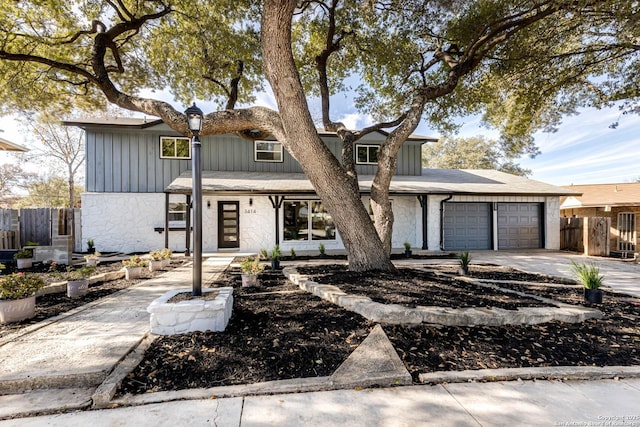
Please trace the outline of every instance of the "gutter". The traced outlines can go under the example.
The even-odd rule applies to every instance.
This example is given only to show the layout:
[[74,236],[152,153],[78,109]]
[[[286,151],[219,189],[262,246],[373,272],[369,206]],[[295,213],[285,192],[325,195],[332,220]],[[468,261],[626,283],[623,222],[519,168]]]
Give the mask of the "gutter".
[[440,250],[444,250],[444,241],[443,237],[444,231],[444,220],[443,216],[444,212],[444,203],[452,199],[453,195],[454,194],[449,194],[447,198],[441,200],[440,205]]

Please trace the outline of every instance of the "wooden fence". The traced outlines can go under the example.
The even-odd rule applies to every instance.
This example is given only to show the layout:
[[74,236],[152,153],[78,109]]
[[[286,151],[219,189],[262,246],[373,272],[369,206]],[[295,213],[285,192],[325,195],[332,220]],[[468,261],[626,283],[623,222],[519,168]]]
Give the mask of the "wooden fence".
[[17,249],[23,246],[28,242],[36,242],[41,246],[50,246],[55,236],[51,235],[56,228],[58,236],[73,236],[74,250],[82,250],[80,218],[81,213],[80,209],[64,209],[38,208],[36,209],[0,209],[0,249]]
[[11,249],[16,249],[18,244],[16,240],[16,233],[13,231],[0,231],[0,250]]
[[37,209],[21,209],[19,214],[20,218],[20,241],[23,246],[28,242],[36,242],[42,246],[47,246],[51,245],[52,229],[51,225],[52,213],[52,208],[39,208]]
[[587,218],[561,218],[560,241],[562,250],[569,250],[583,253],[589,256],[609,256],[610,252],[610,234],[611,219],[607,217],[591,217]]

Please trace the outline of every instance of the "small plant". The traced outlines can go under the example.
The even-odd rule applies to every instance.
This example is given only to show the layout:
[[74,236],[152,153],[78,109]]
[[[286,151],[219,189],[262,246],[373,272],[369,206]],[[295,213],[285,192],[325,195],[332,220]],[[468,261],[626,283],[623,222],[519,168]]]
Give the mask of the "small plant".
[[136,255],[134,255],[129,258],[129,260],[123,260],[122,263],[126,268],[144,267],[148,267],[148,262],[140,257]]
[[325,254],[326,249],[324,244],[322,243],[320,243],[318,247],[318,249],[320,253],[321,256],[324,256]]
[[256,275],[261,273],[264,269],[264,265],[260,264],[260,256],[256,256],[255,258],[246,258],[241,261],[241,270],[243,274],[252,274]]
[[460,267],[464,269],[468,269],[470,262],[472,258],[469,251],[465,251],[461,253],[460,253],[458,257]]
[[39,277],[33,274],[17,273],[13,273],[13,274],[5,276],[0,280],[0,300],[16,300],[30,297],[36,294],[37,291],[44,287],[44,281]]
[[167,248],[164,248],[160,251],[163,258],[164,259],[171,259],[172,255],[173,254],[171,250]]
[[163,251],[157,250],[149,252],[149,254],[150,256],[153,261],[160,261],[163,259],[164,259],[162,252]]
[[2,263],[0,263],[0,270],[2,270],[6,269],[6,266]]
[[291,248],[290,251],[290,255],[292,259],[295,259],[296,257],[296,253],[294,248]]
[[83,257],[88,260],[89,259],[98,259],[101,255],[101,253],[99,252],[93,252],[95,253],[88,254]]
[[25,245],[26,246],[39,246],[39,242],[37,242],[27,241]]
[[88,239],[87,242],[88,252],[91,253],[95,252],[95,243],[93,239]]
[[65,270],[61,271],[58,270],[58,265],[56,262],[52,262],[49,268],[51,275],[61,280],[66,281],[76,281],[80,280],[85,279],[91,276],[95,270],[95,266],[84,266],[80,268],[74,268],[71,266],[67,266]]
[[14,254],[14,259],[28,259],[33,257],[33,253],[32,250],[27,249],[23,249],[21,250],[20,250]]
[[406,240],[403,244],[405,249],[405,251],[407,251],[411,250],[411,244],[407,241]]
[[269,258],[267,250],[263,248],[261,248],[259,252],[259,255],[262,260],[267,260]]
[[592,263],[586,264],[577,264],[572,259],[571,264],[571,270],[577,277],[579,282],[587,289],[594,290],[599,289],[603,282],[604,276],[599,274],[599,268]]
[[281,250],[279,246],[280,245],[275,245],[272,251],[269,252],[269,259],[273,261],[277,261],[280,260],[281,256]]

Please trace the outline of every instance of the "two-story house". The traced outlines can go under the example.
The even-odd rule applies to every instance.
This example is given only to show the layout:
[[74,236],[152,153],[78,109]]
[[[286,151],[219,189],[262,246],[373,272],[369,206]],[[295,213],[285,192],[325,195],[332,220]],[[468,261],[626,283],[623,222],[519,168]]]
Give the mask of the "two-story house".
[[[99,251],[139,252],[166,246],[175,251],[189,249],[190,205],[192,188],[190,140],[172,130],[160,120],[125,118],[66,121],[66,125],[82,127],[86,132],[86,192],[82,196],[82,240],[93,239]],[[421,146],[436,139],[414,136],[407,141],[399,152],[398,167],[390,188],[395,219],[392,246],[400,249],[406,241],[414,247],[431,250],[559,248],[559,196],[571,194],[570,190],[491,170],[461,170],[421,169]],[[203,251],[255,251],[272,248],[277,242],[285,253],[293,247],[296,251],[317,250],[321,242],[327,250],[343,248],[339,232],[297,163],[275,139],[251,141],[232,135],[202,137],[203,185]],[[367,207],[372,178],[375,172],[377,149],[384,140],[384,134],[374,132],[356,143],[355,152],[362,201]],[[321,132],[322,139],[335,154],[339,156],[341,143],[334,133]]]

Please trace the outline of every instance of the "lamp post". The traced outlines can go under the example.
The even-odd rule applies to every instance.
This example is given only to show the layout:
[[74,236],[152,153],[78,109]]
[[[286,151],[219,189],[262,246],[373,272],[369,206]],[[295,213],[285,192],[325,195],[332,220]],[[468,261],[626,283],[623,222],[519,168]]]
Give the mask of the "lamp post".
[[202,128],[203,116],[203,112],[196,106],[194,101],[193,105],[186,109],[185,113],[187,117],[189,128],[193,136],[192,141],[192,200],[194,216],[193,233],[193,269],[192,292],[193,296],[202,296],[202,177],[201,144],[199,135]]

